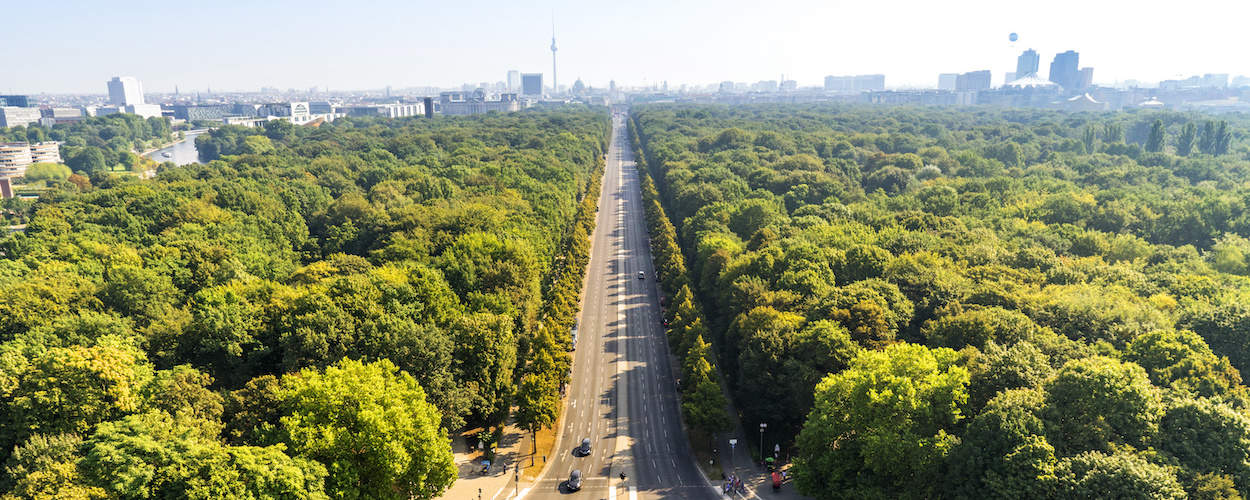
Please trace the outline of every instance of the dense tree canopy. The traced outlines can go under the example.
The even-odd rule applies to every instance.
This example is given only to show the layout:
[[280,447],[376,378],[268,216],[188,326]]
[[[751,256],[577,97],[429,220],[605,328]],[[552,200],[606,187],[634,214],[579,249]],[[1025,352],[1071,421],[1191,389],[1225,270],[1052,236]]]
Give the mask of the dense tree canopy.
[[1240,372],[1250,368],[1250,209],[1250,155],[1244,119],[1172,112],[1064,113],[1042,110],[869,107],[816,104],[723,106],[658,104],[635,107],[631,126],[654,199],[652,237],[658,268],[684,277],[668,286],[670,295],[688,285],[692,310],[707,311],[698,329],[720,367],[747,429],[763,421],[796,445],[798,487],[816,497],[1089,498],[1215,498],[1248,493],[1242,432],[1248,406]]
[[[0,237],[0,448],[7,472],[0,487],[16,497],[43,497],[52,490],[77,498],[432,498],[456,478],[447,436],[466,425],[499,426],[517,403],[524,415],[546,414],[540,425],[552,425],[560,410],[558,394],[568,371],[568,343],[594,220],[598,186],[609,127],[606,111],[572,106],[563,109],[461,118],[337,121],[316,127],[274,125],[253,129],[223,127],[200,138],[213,160],[206,164],[164,168],[150,181],[105,173],[53,183],[37,202],[12,206],[30,221],[26,231]],[[82,133],[135,141],[161,133],[155,122],[112,116],[46,132],[55,138],[64,131],[70,165],[109,166],[108,151]],[[36,174],[59,180],[66,172],[40,166]],[[3,129],[6,138],[37,129]]]

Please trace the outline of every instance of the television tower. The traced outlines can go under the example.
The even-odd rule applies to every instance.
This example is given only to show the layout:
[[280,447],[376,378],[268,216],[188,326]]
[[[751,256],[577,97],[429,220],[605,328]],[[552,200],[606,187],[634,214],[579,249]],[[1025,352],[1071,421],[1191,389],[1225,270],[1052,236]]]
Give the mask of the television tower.
[[553,65],[552,86],[553,90],[552,94],[555,95],[558,91],[558,84],[556,60],[557,46],[555,36],[554,16],[553,14],[552,23],[552,40],[550,48],[552,53],[553,61]]

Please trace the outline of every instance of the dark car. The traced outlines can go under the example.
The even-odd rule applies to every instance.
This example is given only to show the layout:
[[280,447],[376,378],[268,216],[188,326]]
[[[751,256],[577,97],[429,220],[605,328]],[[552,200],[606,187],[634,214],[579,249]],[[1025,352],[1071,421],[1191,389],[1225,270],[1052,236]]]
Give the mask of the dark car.
[[570,491],[579,491],[582,486],[582,475],[580,470],[573,470],[567,482],[567,486]]
[[576,451],[579,456],[588,456],[591,452],[591,440],[588,438],[584,438],[579,446]]

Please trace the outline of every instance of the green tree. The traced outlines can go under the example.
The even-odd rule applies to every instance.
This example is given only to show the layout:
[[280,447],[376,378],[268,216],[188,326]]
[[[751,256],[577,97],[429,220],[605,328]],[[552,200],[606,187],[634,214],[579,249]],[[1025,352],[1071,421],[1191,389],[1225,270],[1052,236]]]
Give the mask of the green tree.
[[555,425],[561,410],[562,401],[559,395],[560,381],[569,368],[557,362],[554,355],[562,351],[556,344],[550,332],[544,328],[539,331],[532,346],[533,354],[517,387],[516,398],[516,417],[518,424],[533,433],[534,453],[537,453],[536,432],[545,427],[549,428]]
[[1123,129],[1118,123],[1112,122],[1106,122],[1104,126],[1103,136],[1102,137],[1104,144],[1114,144],[1123,142]]
[[1190,122],[1183,125],[1181,132],[1177,138],[1176,147],[1177,154],[1181,156],[1189,156],[1195,144],[1195,140],[1197,133],[1197,127],[1194,123]]
[[1145,145],[1145,149],[1149,152],[1159,152],[1163,150],[1165,132],[1162,120],[1156,119],[1153,123],[1150,130],[1148,138]]
[[1087,125],[1082,135],[1082,144],[1084,147],[1084,151],[1088,153],[1094,153],[1097,137],[1095,130],[1093,125]]
[[88,174],[106,171],[109,167],[107,160],[99,148],[92,147],[87,147],[74,156],[69,159],[68,164],[74,171]]
[[507,317],[484,313],[456,318],[451,327],[452,335],[455,342],[456,379],[467,388],[473,399],[470,406],[478,416],[489,421],[501,421],[509,407],[509,400],[513,391],[513,371],[517,363],[516,341],[512,333],[512,324]]
[[182,498],[202,500],[221,498],[286,498],[314,500],[328,498],[324,486],[326,468],[314,461],[287,456],[282,445],[265,447],[221,445],[210,430],[216,428],[200,420],[169,416],[163,412],[132,415],[121,420],[103,424],[84,444],[85,454],[80,466],[89,483],[103,488],[111,498]]
[[246,154],[265,154],[274,152],[274,147],[269,137],[261,136],[248,136],[243,143],[242,152]]
[[99,346],[52,347],[5,367],[4,417],[3,434],[4,449],[10,449],[33,434],[88,433],[95,425],[139,410],[142,403],[141,389],[152,378],[152,372],[142,352],[113,339],[105,338]]
[[36,434],[15,449],[6,468],[6,492],[1,498],[5,500],[30,499],[79,500],[91,500],[107,498],[105,490],[87,483],[78,466],[82,438],[75,434],[44,435]]
[[940,467],[951,448],[959,441],[952,433],[963,416],[961,408],[967,399],[968,372],[957,364],[958,354],[948,349],[933,350],[914,344],[894,344],[881,351],[862,351],[845,371],[828,376],[816,389],[816,403],[797,441],[801,451],[796,460],[795,473],[800,491],[820,499],[854,497],[924,498],[933,496],[940,481]]
[[1129,453],[1121,452],[1109,455],[1097,452],[1087,452],[1060,462],[1056,470],[1058,498],[1096,499],[1100,498],[1167,499],[1185,499],[1186,495],[1173,473],[1166,467],[1150,463],[1145,459]]
[[1203,123],[1201,135],[1198,142],[1199,151],[1206,154],[1215,154],[1218,140],[1215,122],[1208,120]]
[[856,281],[872,278],[879,278],[884,274],[887,262],[893,257],[888,251],[873,245],[858,244],[848,249],[840,266],[836,270],[838,282],[843,285]]
[[1228,153],[1231,141],[1231,133],[1228,129],[1228,122],[1223,120],[1218,123],[1212,147],[1214,154],[1220,155]]
[[1159,393],[1150,383],[1145,371],[1138,365],[1100,356],[1095,356],[1067,362],[1053,378],[1045,383],[1047,436],[1056,449],[1065,454],[1088,450],[1107,450],[1115,443],[1143,446],[1156,429],[1158,414],[1161,410]]
[[67,180],[69,176],[72,172],[68,166],[56,163],[37,163],[27,167],[24,177],[27,182],[58,182]]
[[1138,337],[1129,344],[1124,353],[1124,359],[1138,364],[1146,370],[1154,384],[1161,387],[1169,387],[1188,392],[1196,396],[1205,397],[1227,396],[1241,392],[1241,376],[1229,363],[1228,358],[1218,358],[1199,335],[1186,330],[1156,330]]
[[425,392],[415,380],[386,360],[368,363],[345,359],[322,371],[308,369],[283,377],[280,393],[284,415],[280,419],[280,431],[276,436],[295,456],[321,462],[327,469],[326,490],[332,497],[349,499],[369,498],[418,499],[437,498],[455,479],[456,473],[446,429],[438,427],[442,416],[426,400]]
[[1191,472],[1199,474],[1219,474],[1233,478],[1238,490],[1244,494],[1250,491],[1250,418],[1229,406],[1211,401],[1187,399],[1170,404],[1160,420],[1156,448],[1175,457]]
[[1055,450],[1044,437],[1045,426],[1040,416],[1044,403],[1044,393],[1035,389],[1010,389],[999,392],[969,424],[963,440],[952,450],[947,462],[948,474],[944,477],[946,491],[958,498],[978,498],[987,496],[999,498],[1045,498],[1053,486],[1056,463]]
[[[694,382],[693,386],[686,390],[682,399],[681,406],[686,423],[704,436],[710,436],[729,429],[732,423],[727,412],[728,402],[718,381],[718,377],[703,377]],[[702,359],[700,363],[707,363],[706,359]]]
[[1000,307],[991,307],[966,310],[953,315],[943,316],[927,323],[921,332],[930,345],[959,349],[969,345],[983,349],[990,342],[1008,345],[1030,340],[1041,332],[1041,328],[1027,316],[1020,312],[1007,310]]

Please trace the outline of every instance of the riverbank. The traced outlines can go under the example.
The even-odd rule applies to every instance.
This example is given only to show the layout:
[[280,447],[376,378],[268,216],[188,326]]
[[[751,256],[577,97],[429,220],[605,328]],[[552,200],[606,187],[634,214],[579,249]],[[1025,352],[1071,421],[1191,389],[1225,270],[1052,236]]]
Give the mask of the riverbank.
[[183,138],[166,143],[158,147],[151,148],[137,154],[142,157],[146,157],[161,150],[173,147],[188,140],[192,140],[196,137],[210,130],[211,129],[193,129],[195,130],[185,131]]

